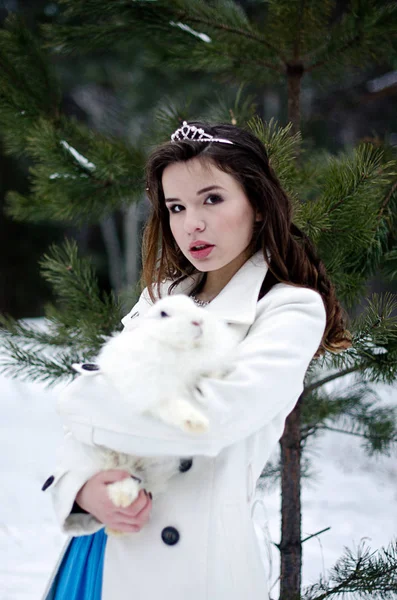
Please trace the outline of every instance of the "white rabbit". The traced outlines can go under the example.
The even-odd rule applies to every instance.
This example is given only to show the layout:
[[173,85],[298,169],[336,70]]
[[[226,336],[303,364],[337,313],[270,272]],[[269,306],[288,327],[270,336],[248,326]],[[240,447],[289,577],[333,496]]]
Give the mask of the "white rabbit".
[[[210,425],[206,416],[191,400],[192,392],[200,377],[210,375],[216,377],[225,375],[231,366],[236,341],[226,324],[206,310],[197,306],[190,298],[184,295],[171,295],[158,301],[140,318],[139,325],[132,330],[127,329],[109,339],[102,348],[94,364],[73,365],[74,369],[86,376],[94,376],[99,373],[107,378],[118,391],[122,402],[128,403],[128,411],[149,414],[195,435],[207,431]],[[157,494],[165,489],[166,482],[178,471],[180,459],[173,457],[144,458],[131,456],[103,448],[97,448],[103,468],[123,468],[138,476],[140,480],[132,478],[108,485],[109,496],[116,506],[127,506],[137,498],[140,486]]]

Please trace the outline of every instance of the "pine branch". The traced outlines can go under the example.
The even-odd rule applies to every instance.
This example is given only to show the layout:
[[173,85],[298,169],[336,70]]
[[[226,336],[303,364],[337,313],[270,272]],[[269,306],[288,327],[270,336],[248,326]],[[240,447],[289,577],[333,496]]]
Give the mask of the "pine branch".
[[384,258],[384,262],[382,266],[382,270],[384,277],[392,281],[397,280],[397,248],[385,254]]
[[0,358],[0,372],[23,381],[30,381],[34,382],[39,381],[47,383],[47,387],[51,387],[61,381],[73,379],[76,374],[71,367],[74,362],[80,363],[89,360],[96,354],[90,352],[63,351],[51,352],[51,358],[47,356],[45,351],[39,351],[37,347],[33,350],[25,349],[21,345],[16,343],[11,339],[6,339],[4,343],[0,338],[5,355],[2,354]]
[[[204,72],[211,74],[216,74],[218,80],[228,82],[255,81],[259,83],[272,83],[283,80],[283,71],[274,68],[272,63],[266,58],[256,44],[249,40],[240,40],[238,46],[232,39],[218,40],[213,40],[205,44],[189,42],[189,52],[186,48],[186,40],[173,40],[165,52],[163,47],[156,49],[158,53],[162,52],[162,63],[167,67],[180,71],[183,64],[183,71]],[[154,55],[153,62],[157,60]],[[156,51],[153,47],[152,52]]]
[[16,343],[23,345],[24,349],[34,350],[37,348],[46,346],[51,347],[61,347],[73,343],[70,334],[66,334],[62,335],[60,331],[53,328],[51,321],[48,321],[44,330],[29,325],[20,320],[16,320],[4,314],[0,314],[0,327],[2,328],[0,340],[3,339],[6,344],[8,339],[12,339]]
[[[381,381],[385,383],[393,383],[397,377],[397,297],[389,292],[381,295],[373,294],[365,300],[366,304],[359,317],[353,319],[349,328],[352,333],[352,347],[342,353],[334,354],[328,352],[320,359],[312,363],[312,369],[306,377],[303,398],[307,398],[311,394],[330,382],[352,373],[357,373],[361,379],[369,382]],[[319,373],[324,370],[328,371],[327,375],[319,378]]]
[[0,323],[4,328],[4,332],[0,338],[2,353],[0,364],[3,372],[27,380],[47,381],[52,386],[57,380],[74,375],[70,365],[74,362],[83,362],[95,357],[106,339],[119,328],[120,318],[120,304],[114,297],[113,293],[107,294],[100,292],[97,279],[89,262],[79,258],[76,243],[66,240],[63,247],[52,246],[41,262],[42,276],[52,285],[57,304],[46,306],[47,327],[46,331],[38,331],[9,317],[1,317]]
[[[346,429],[325,425],[321,425],[317,427],[317,431],[330,431],[338,433],[345,435],[356,437],[366,441],[368,440],[368,436],[366,434],[353,431]],[[393,445],[393,446],[397,444],[397,436],[393,436],[390,440],[389,445]],[[378,439],[381,443],[384,439],[378,435]],[[380,448],[383,455],[385,452],[385,448],[384,447]],[[376,437],[372,438],[376,441]]]
[[208,101],[208,110],[203,117],[210,122],[226,122],[243,127],[249,127],[249,123],[255,116],[258,108],[256,103],[257,97],[255,94],[243,94],[245,84],[241,84],[238,89],[237,93],[232,95],[227,93],[216,94],[215,103],[212,99]]
[[382,218],[386,209],[390,203],[393,200],[397,190],[397,181],[395,181],[391,187],[389,191],[381,205],[378,216],[378,225]]
[[343,393],[335,392],[328,393],[324,390],[317,390],[306,397],[302,405],[302,436],[305,440],[323,430],[332,430],[356,436],[362,438],[365,443],[364,447],[370,455],[381,452],[388,452],[397,440],[397,427],[396,410],[391,407],[379,406],[379,399],[376,394],[365,381],[357,380],[354,384],[344,388]]
[[323,600],[330,597],[345,597],[349,594],[349,598],[360,600],[364,598],[380,600],[392,600],[396,597],[397,589],[397,543],[392,543],[386,548],[382,548],[376,551],[372,551],[362,541],[355,553],[346,547],[344,553],[331,569],[327,578],[322,577],[318,583],[304,589],[302,596],[303,600]]
[[332,176],[332,185],[328,186],[322,198],[328,214],[333,214],[333,220],[335,217],[335,211],[339,212],[341,206],[346,203],[359,193],[365,192],[368,185],[367,182],[378,184],[379,183],[386,184],[391,180],[387,176],[389,167],[394,166],[391,162],[383,166],[383,150],[370,144],[362,144],[356,149],[351,157],[342,154],[340,159],[329,158],[329,176]]
[[310,384],[306,386],[302,395],[303,399],[307,396],[312,392],[317,389],[325,385],[325,384],[338,379],[352,373],[360,371],[360,365],[356,365],[349,368],[337,372],[327,376]]
[[386,208],[385,200],[394,184],[397,167],[396,161],[386,159],[383,149],[367,144],[359,146],[351,156],[344,154],[337,158],[330,158],[322,170],[321,178],[322,194],[315,202],[307,202],[302,205],[301,218],[308,223],[312,241],[316,244],[317,248],[338,291],[338,295],[348,308],[360,299],[366,282],[380,267],[383,255],[390,250],[390,235],[394,227],[393,211],[395,198],[392,192]]
[[53,322],[62,318],[62,325],[71,328],[75,326],[81,331],[84,338],[87,334],[92,343],[95,339],[99,344],[104,335],[111,335],[120,319],[120,307],[113,294],[100,293],[98,282],[91,265],[87,260],[83,260],[78,257],[78,249],[76,243],[66,240],[62,247],[52,246],[48,254],[44,255],[40,263],[42,275],[52,286],[59,308],[50,307],[50,317]]
[[310,535],[303,539],[301,541],[302,544],[307,541],[330,530],[331,528],[332,527],[327,527],[315,533]]
[[370,297],[365,299],[366,304],[360,315],[352,320],[352,328],[354,332],[354,346],[370,343],[377,345],[381,345],[397,338],[397,295],[387,292],[381,294],[373,293]]
[[301,142],[301,134],[299,133],[292,135],[292,124],[290,123],[283,128],[273,118],[266,124],[257,115],[247,123],[248,128],[262,141],[265,146],[269,159],[271,165],[285,190],[288,192],[291,198],[295,195],[294,190],[295,183],[298,178],[298,171],[296,163],[297,154],[299,154]]
[[[247,29],[245,30],[229,26],[223,23],[215,23],[209,19],[189,17],[189,13],[181,13],[176,16],[181,22],[186,20],[190,23],[204,25],[215,31],[221,31],[235,34],[254,41],[261,45],[265,46],[269,50],[276,56],[279,54],[279,49],[274,46],[267,40],[258,34]],[[279,68],[272,64],[267,64],[268,68],[280,72],[284,72],[285,66],[285,58],[280,58],[280,63]]]
[[134,148],[116,139],[106,138],[71,119],[67,119],[60,114],[60,89],[51,72],[50,63],[40,47],[40,40],[35,38],[17,17],[11,16],[6,21],[5,29],[0,32],[0,124],[7,152],[16,155],[25,155],[33,164],[30,170],[32,194],[27,197],[11,191],[7,196],[7,213],[15,219],[34,221],[70,221],[74,223],[84,221],[99,221],[125,201],[132,202],[143,186],[144,153],[140,147]]
[[[267,36],[261,35],[249,21],[243,9],[238,3],[220,0],[214,4],[200,0],[168,0],[167,2],[157,1],[153,7],[149,2],[132,2],[119,0],[118,4],[111,6],[103,0],[97,0],[86,2],[61,0],[66,7],[64,15],[67,25],[50,29],[46,28],[54,45],[62,44],[62,52],[78,49],[101,48],[105,41],[105,36],[117,33],[118,39],[124,35],[127,39],[133,33],[144,39],[152,37],[159,33],[169,36],[169,41],[187,41],[186,34],[193,34],[195,25],[204,26],[206,35],[219,32],[233,39],[236,44],[236,37],[252,41],[266,48],[273,58],[278,57],[279,49],[277,45],[270,42]],[[89,42],[84,35],[87,26],[90,26],[91,39]],[[80,20],[86,22],[84,27],[74,26]],[[280,60],[279,71],[283,70],[283,64]],[[100,27],[107,24],[107,32]],[[199,44],[200,37],[198,35],[196,39]],[[179,25],[179,33],[175,30]],[[274,63],[270,68],[275,68]]]
[[56,122],[59,116],[60,94],[59,86],[51,70],[50,65],[40,47],[40,40],[33,36],[20,18],[15,15],[11,15],[5,20],[4,29],[0,30],[0,123],[6,151],[18,155],[24,154],[28,133],[35,120],[44,115]]
[[397,15],[396,5],[391,2],[383,5],[375,1],[368,0],[354,2],[351,8],[344,12],[339,20],[331,26],[327,36],[324,36],[325,43],[321,44],[303,57],[307,73],[327,68],[327,77],[339,73],[341,69],[351,65],[362,68],[366,65],[388,60],[390,55],[394,53],[395,49],[393,42],[395,38]]
[[[117,11],[102,0],[87,3],[73,2],[72,6],[66,1],[67,8],[64,14],[66,25],[46,27],[46,33],[52,46],[59,52],[85,51],[109,46],[112,39],[117,44],[128,44],[132,38],[141,40],[154,63],[160,60],[165,67],[187,70],[206,70],[228,78],[271,80],[280,79],[285,71],[284,61],[279,57],[279,46],[277,38],[270,43],[268,32],[264,36],[248,19],[239,3],[219,0],[214,4],[200,0],[174,0],[166,2],[157,1],[155,7],[147,2],[117,2]],[[75,24],[79,22],[85,22],[80,26]]]
[[24,152],[31,157],[36,165],[30,168],[32,193],[27,197],[15,192],[9,192],[7,196],[7,211],[14,219],[33,221],[68,221],[74,223],[99,221],[123,203],[133,201],[142,193],[143,179],[144,151],[140,148],[136,149],[126,146],[122,141],[104,137],[71,120],[61,117],[55,125],[46,119],[38,119],[31,128]]
[[298,0],[294,2],[288,2],[288,0],[269,0],[268,5],[268,11],[265,26],[271,39],[279,41],[280,52],[285,58],[285,63],[302,64],[301,57],[310,50],[317,47],[328,33],[329,29],[329,23],[334,3],[327,0],[320,1],[316,0]]
[[[323,364],[324,368],[332,370],[342,371],[342,376],[346,374],[345,371],[353,367],[353,372],[357,372],[363,379],[369,382],[381,382],[389,384],[393,383],[397,377],[397,348],[395,340],[382,346],[372,345],[369,343],[358,348],[350,348],[337,356],[333,356],[327,355],[323,357]],[[336,375],[331,380],[340,378]]]
[[[278,458],[267,462],[263,470],[258,481],[258,486],[261,491],[270,491],[276,487],[280,482],[282,467],[280,457]],[[300,469],[302,479],[305,480],[313,479],[316,475],[311,462],[307,456],[303,455],[301,460]]]

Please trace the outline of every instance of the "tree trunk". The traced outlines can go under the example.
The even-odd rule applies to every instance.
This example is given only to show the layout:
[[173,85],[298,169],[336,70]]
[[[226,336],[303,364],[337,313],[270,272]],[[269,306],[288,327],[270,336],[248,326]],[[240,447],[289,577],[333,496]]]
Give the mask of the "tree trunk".
[[113,291],[117,294],[120,292],[124,285],[124,263],[117,231],[114,214],[100,220],[100,226],[107,254],[108,264],[109,278]]
[[[280,441],[281,451],[281,493],[282,497],[281,518],[280,567],[280,600],[296,600],[300,598],[301,588],[302,553],[301,536],[301,421],[300,398],[296,406],[287,419],[283,435]],[[294,134],[300,131],[300,100],[301,82],[304,72],[304,67],[300,62],[287,64],[288,98],[288,119],[292,124],[292,133]]]
[[292,124],[292,133],[294,134],[300,131],[300,102],[301,82],[304,72],[304,68],[302,64],[298,63],[296,64],[287,64],[288,99],[288,119]]
[[281,512],[282,516],[280,549],[281,559],[280,584],[280,600],[296,600],[300,598],[301,586],[302,553],[301,536],[301,411],[299,398],[297,405],[287,419],[283,435],[280,441],[281,449],[281,483],[282,503]]

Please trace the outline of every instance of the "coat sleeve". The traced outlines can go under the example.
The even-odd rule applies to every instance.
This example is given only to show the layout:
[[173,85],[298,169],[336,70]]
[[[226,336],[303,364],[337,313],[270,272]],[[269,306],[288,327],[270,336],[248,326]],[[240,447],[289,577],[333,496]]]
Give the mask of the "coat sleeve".
[[[93,534],[104,526],[93,515],[86,513],[76,513],[71,511],[77,494],[83,485],[94,475],[103,469],[97,455],[93,447],[77,439],[66,426],[63,443],[58,450],[57,464],[53,475],[48,478],[43,486],[43,491],[47,490],[51,493],[55,514],[63,532],[75,536]],[[138,323],[140,316],[146,312],[151,304],[146,288],[142,293],[138,301],[122,321],[126,330],[133,329]]]
[[50,476],[44,484],[43,491],[48,489],[51,493],[55,514],[62,531],[70,535],[79,536],[94,533],[104,526],[93,515],[84,512],[74,513],[72,509],[77,494],[83,485],[94,475],[102,470],[94,448],[76,440],[70,431],[65,430],[63,444],[58,450],[58,460],[54,475]]
[[[246,337],[239,345],[232,371],[224,379],[202,378],[199,383],[196,398],[191,399],[209,417],[210,429],[204,434],[190,434],[162,422],[150,416],[136,415],[130,420],[126,418],[120,427],[120,415],[114,418],[115,402],[111,410],[108,399],[112,391],[106,389],[106,383],[97,379],[81,378],[69,386],[67,402],[69,413],[68,425],[78,439],[90,445],[103,445],[118,451],[143,456],[192,456],[197,455],[216,456],[224,448],[257,432],[277,419],[278,423],[290,413],[303,389],[304,377],[309,364],[320,344],[325,326],[326,318],[324,305],[321,296],[316,292],[306,288],[279,285],[273,288],[258,304],[257,316]],[[104,415],[101,421],[91,419],[93,412]]]

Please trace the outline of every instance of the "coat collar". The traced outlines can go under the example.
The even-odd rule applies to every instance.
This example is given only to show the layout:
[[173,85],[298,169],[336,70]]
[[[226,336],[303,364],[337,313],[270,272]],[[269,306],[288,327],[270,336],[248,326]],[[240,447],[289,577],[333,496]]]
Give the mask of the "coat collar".
[[[262,251],[258,251],[244,263],[218,295],[207,305],[206,309],[215,314],[220,318],[230,323],[252,324],[255,319],[259,292],[268,268],[265,260]],[[200,275],[198,273],[186,279],[176,286],[172,292],[174,294],[180,293],[189,294],[194,287]]]

